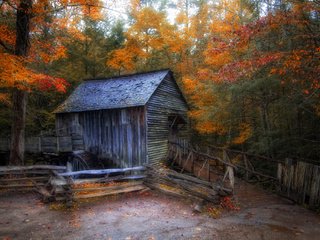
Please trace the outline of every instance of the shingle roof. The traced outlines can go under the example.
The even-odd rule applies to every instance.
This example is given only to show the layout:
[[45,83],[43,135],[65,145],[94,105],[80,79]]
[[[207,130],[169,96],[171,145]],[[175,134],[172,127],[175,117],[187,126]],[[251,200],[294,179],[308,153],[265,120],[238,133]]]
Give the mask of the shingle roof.
[[55,113],[74,112],[119,108],[124,108],[145,105],[162,81],[170,71],[168,70],[157,71],[123,76],[96,80],[88,80],[81,83],[67,99],[67,100],[60,105],[55,111]]

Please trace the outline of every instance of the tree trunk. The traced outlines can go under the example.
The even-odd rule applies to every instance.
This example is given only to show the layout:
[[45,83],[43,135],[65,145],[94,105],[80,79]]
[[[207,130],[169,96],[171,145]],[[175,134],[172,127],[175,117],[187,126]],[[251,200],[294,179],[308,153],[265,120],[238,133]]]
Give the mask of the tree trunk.
[[19,90],[20,89],[14,89],[13,92],[13,117],[11,135],[11,140],[10,165],[22,165],[24,162],[24,149],[25,127],[26,110],[27,96],[27,92]]
[[[10,157],[9,164],[12,165],[20,165],[24,163],[24,146],[25,124],[26,114],[27,94],[28,93],[15,87],[12,94],[13,98],[13,117],[11,135]],[[16,34],[15,51],[15,55],[20,56],[27,56],[30,45],[29,41],[30,37],[29,35],[30,31],[30,22],[32,6],[32,0],[21,0],[19,6],[17,10],[16,21]]]

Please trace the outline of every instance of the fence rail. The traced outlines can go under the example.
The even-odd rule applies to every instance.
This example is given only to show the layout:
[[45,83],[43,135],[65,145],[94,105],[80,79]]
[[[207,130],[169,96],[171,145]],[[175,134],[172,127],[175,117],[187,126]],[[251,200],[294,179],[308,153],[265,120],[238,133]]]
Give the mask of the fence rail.
[[249,182],[268,182],[273,185],[280,195],[286,196],[288,198],[301,204],[307,205],[312,208],[316,208],[320,207],[320,166],[318,165],[302,161],[288,159],[284,160],[274,159],[263,156],[257,155],[230,149],[212,146],[192,146],[184,141],[180,140],[177,142],[170,142],[169,149],[169,158],[173,160],[172,163],[180,166],[182,172],[187,171],[202,179],[209,181],[220,181],[222,176],[222,181],[226,181],[229,177],[229,183],[233,188],[234,180],[233,174],[235,174]]
[[13,190],[22,190],[24,191],[29,190],[33,190],[38,189],[43,186],[46,186],[50,178],[51,172],[54,171],[58,172],[62,172],[66,171],[66,167],[62,166],[44,165],[34,165],[32,166],[6,166],[0,167],[0,189]]
[[[143,184],[144,174],[145,168],[141,166],[131,168],[119,169],[105,169],[81,171],[71,172],[67,172],[67,167],[63,166],[43,165],[35,165],[31,166],[12,166],[0,167],[0,190],[25,190],[36,191],[40,193],[44,202],[55,201],[64,201],[68,204],[72,203],[74,200],[111,195],[116,194],[143,190],[147,188]],[[87,175],[91,176],[90,178],[73,179],[72,176],[78,176],[80,175],[86,177]],[[97,178],[92,178],[93,175]]]
[[[78,135],[74,135],[70,136],[49,136],[27,137],[25,140],[25,151],[31,153],[36,153],[45,152],[49,153],[66,152],[70,152],[80,150],[84,150],[84,144],[82,136]],[[6,152],[10,150],[10,138],[0,138],[0,152]]]
[[170,142],[169,147],[169,159],[172,159],[172,164],[177,163],[181,168],[181,172],[187,171],[193,173],[197,177],[204,180],[211,182],[216,182],[220,181],[224,184],[228,183],[227,187],[234,188],[234,170],[236,167],[227,157],[221,158],[210,155],[199,151],[189,145],[185,143],[177,142]]

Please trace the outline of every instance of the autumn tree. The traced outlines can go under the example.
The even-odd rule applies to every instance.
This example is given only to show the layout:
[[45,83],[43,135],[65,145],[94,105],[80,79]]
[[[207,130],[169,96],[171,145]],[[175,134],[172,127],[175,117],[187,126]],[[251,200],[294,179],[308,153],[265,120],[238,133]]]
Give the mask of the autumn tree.
[[[38,73],[35,69],[39,63],[44,63],[48,64],[60,58],[65,56],[65,49],[63,45],[64,39],[63,34],[52,42],[48,42],[46,38],[52,31],[71,32],[75,34],[78,32],[75,24],[78,20],[76,12],[96,17],[99,11],[98,2],[88,0],[78,1],[58,0],[54,1],[44,0],[39,1],[27,0],[14,1],[8,0],[0,2],[1,14],[6,20],[0,21],[0,83],[2,88],[10,89],[12,94],[13,121],[12,119],[10,164],[23,164],[24,154],[24,142],[26,110],[28,92],[35,88],[42,90],[54,88],[59,91],[65,91],[66,84],[63,79],[53,77],[43,73]],[[7,99],[7,96],[2,95],[2,99]]]
[[[190,115],[196,119],[197,129],[202,133],[220,135],[221,144],[233,145],[246,143],[248,149],[272,156],[276,154],[289,154],[298,155],[303,153],[308,156],[313,158],[319,153],[315,150],[319,140],[314,132],[317,128],[318,117],[316,113],[318,108],[319,76],[319,61],[318,52],[319,6],[316,2],[282,1],[281,4],[265,5],[261,8],[255,9],[255,2],[236,1],[233,5],[231,1],[221,1],[215,9],[221,9],[212,22],[211,37],[205,52],[206,58],[206,66],[199,70],[195,79],[186,79],[185,85],[195,106]],[[200,89],[213,99],[206,101],[196,96]],[[266,9],[266,13],[261,13]]]
[[125,34],[126,40],[122,48],[116,50],[110,53],[110,57],[106,65],[118,71],[119,73],[137,71],[143,71],[168,67],[174,65],[174,60],[173,56],[181,51],[181,41],[175,27],[167,21],[166,14],[164,11],[158,11],[149,3],[142,3],[139,1],[131,1],[131,7],[130,12],[131,20],[131,24]]

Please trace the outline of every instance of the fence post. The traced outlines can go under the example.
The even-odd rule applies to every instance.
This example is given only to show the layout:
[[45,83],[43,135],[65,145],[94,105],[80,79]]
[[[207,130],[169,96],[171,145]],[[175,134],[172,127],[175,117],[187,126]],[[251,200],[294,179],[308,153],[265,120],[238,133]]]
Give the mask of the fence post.
[[[234,171],[232,167],[227,165],[226,170],[223,181],[224,181],[227,176],[228,176],[230,183],[232,189],[234,189]],[[229,163],[231,162],[229,158],[226,150],[224,148],[223,150],[223,159],[224,161]]]
[[248,168],[249,170],[248,164],[248,160],[246,154],[243,154],[244,162],[246,170],[245,174],[245,178],[247,182],[249,179],[249,173]]
[[281,193],[282,189],[282,171],[283,173],[282,168],[282,164],[280,163],[278,163],[277,170],[277,177],[279,186],[278,187],[278,191],[280,191]]
[[41,142],[41,136],[38,137],[39,145],[39,151],[41,154],[42,149]]

